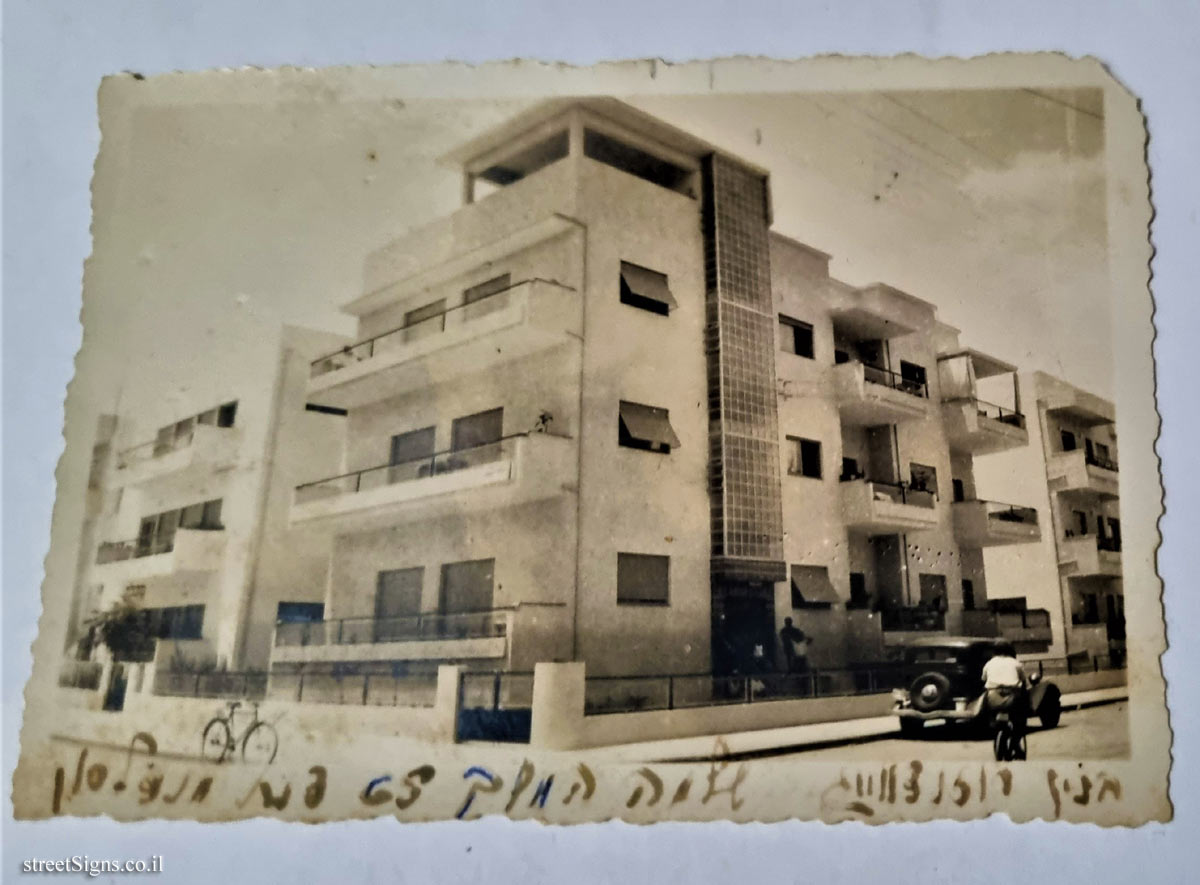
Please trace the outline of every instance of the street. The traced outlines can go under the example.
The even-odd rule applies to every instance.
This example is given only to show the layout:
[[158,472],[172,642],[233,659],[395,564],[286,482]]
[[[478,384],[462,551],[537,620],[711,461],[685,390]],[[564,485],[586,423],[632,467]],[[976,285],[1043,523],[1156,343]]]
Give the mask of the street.
[[[1130,750],[1126,701],[1122,701],[1071,711],[1064,711],[1058,728],[1042,731],[1034,718],[1028,740],[1028,758],[1033,759],[1064,758],[1074,760],[1124,758]],[[991,759],[992,751],[987,737],[965,738],[963,731],[944,726],[930,726],[919,741],[899,738],[869,739],[849,744],[786,752],[772,758],[849,761],[904,757],[949,761]]]

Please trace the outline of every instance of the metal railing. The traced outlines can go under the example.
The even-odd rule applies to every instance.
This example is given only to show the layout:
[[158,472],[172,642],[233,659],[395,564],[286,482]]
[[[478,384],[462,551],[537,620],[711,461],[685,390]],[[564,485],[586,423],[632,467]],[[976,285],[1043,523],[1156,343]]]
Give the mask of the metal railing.
[[68,660],[63,662],[58,677],[58,687],[95,691],[99,689],[103,666],[100,662]]
[[945,629],[945,612],[936,609],[923,607],[898,607],[880,610],[882,631],[940,631]]
[[167,696],[213,698],[239,698],[262,699],[266,694],[268,675],[264,672],[225,672],[221,671],[199,672],[175,671],[156,671],[154,679],[153,694]]
[[873,498],[882,494],[895,503],[916,506],[931,509],[935,507],[937,497],[934,493],[922,488],[917,488],[908,483],[884,481],[872,479],[859,475],[841,475],[840,482],[852,482],[861,481],[867,484],[870,493]]
[[347,705],[431,708],[436,704],[437,675],[402,675],[383,672],[352,672],[332,669],[327,671],[303,671],[291,673],[273,672],[270,677],[268,692],[269,698],[301,702]]
[[527,709],[532,707],[534,674],[530,672],[508,671],[470,671],[459,674],[459,705],[461,709],[485,709],[490,710]]
[[1108,552],[1121,552],[1122,546],[1119,538],[1108,536],[1101,536],[1097,535],[1097,546],[1098,550]]
[[862,362],[864,381],[900,391],[916,397],[929,399],[928,382],[905,378],[902,374],[867,363]]
[[1040,677],[1058,675],[1075,675],[1085,673],[1125,669],[1125,656],[1121,654],[1095,655],[1091,656],[1084,652],[1070,657],[1046,658],[1024,661],[1024,667],[1028,675],[1036,672]]
[[1020,428],[1025,430],[1026,420],[1024,415],[1016,410],[976,398],[971,398],[979,416]]
[[985,504],[985,512],[988,519],[1006,522],[1012,522],[1033,525],[1038,525],[1038,511],[1034,508],[982,500],[977,503]]
[[1116,461],[1109,458],[1100,456],[1094,453],[1088,453],[1085,451],[1084,459],[1086,464],[1114,472],[1118,472],[1118,466]]
[[1044,609],[1027,609],[1019,612],[997,612],[995,616],[997,626],[1002,630],[1007,629],[1017,629],[1050,628],[1050,616],[1048,611]]
[[490,610],[450,613],[430,613],[412,616],[384,618],[350,618],[313,622],[278,622],[275,633],[275,646],[313,646],[367,644],[384,642],[504,637],[508,634],[511,608],[499,608]]
[[730,676],[707,674],[590,677],[585,680],[585,715],[655,711],[809,698],[849,696],[887,692],[900,685],[900,670],[895,667],[862,667],[811,671],[804,673],[766,673]]
[[102,542],[98,547],[96,560],[97,564],[104,564],[137,558],[141,558],[171,552],[174,548],[174,537],[169,538],[145,540],[137,539],[109,542]]
[[468,303],[461,303],[415,321],[409,322],[320,357],[310,363],[310,377],[314,378],[358,362],[370,359],[378,352],[413,342],[444,332],[447,327],[446,318],[461,312],[465,323],[508,307],[512,290],[534,283],[542,283],[566,289],[570,288],[554,281],[537,278],[529,278],[512,284],[503,289]]
[[398,483],[413,481],[498,461],[511,452],[515,439],[529,436],[528,431],[501,437],[495,441],[471,447],[440,451],[418,458],[376,466],[302,484],[295,489],[295,504],[299,505],[315,500],[355,493]]

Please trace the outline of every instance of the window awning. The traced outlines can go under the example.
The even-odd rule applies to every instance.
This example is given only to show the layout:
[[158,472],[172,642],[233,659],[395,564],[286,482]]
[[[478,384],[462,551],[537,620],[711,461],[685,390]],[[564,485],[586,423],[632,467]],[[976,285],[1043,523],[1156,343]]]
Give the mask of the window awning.
[[792,589],[805,604],[833,605],[841,601],[830,581],[827,567],[792,565]]
[[658,446],[666,446],[673,449],[680,446],[680,441],[669,421],[668,410],[629,402],[621,401],[620,406],[620,420],[629,436],[646,443]]
[[622,282],[634,296],[661,304],[669,310],[678,306],[669,288],[666,275],[626,262],[621,262],[621,276]]

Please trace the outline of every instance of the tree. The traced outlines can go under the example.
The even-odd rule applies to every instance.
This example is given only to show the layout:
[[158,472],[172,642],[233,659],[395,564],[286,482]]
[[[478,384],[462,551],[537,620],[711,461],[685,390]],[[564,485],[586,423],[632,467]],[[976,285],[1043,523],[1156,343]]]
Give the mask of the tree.
[[116,661],[144,661],[152,657],[155,649],[155,636],[150,612],[137,606],[128,592],[107,610],[99,613],[87,622],[87,626],[93,629],[97,642],[106,646]]

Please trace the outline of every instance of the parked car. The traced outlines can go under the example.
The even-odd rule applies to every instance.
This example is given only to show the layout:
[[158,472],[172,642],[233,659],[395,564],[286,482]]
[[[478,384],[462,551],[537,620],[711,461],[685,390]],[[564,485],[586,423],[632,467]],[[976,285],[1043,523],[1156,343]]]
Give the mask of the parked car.
[[[919,735],[927,720],[940,720],[968,725],[983,725],[984,690],[982,673],[985,663],[1002,649],[1011,653],[1011,646],[1003,640],[987,638],[950,636],[914,640],[904,648],[901,666],[901,684],[907,687],[894,690],[895,710],[900,719],[901,732],[907,736]],[[1051,682],[1037,681],[1030,692],[1030,710],[1045,728],[1056,728],[1061,714],[1061,690]]]

